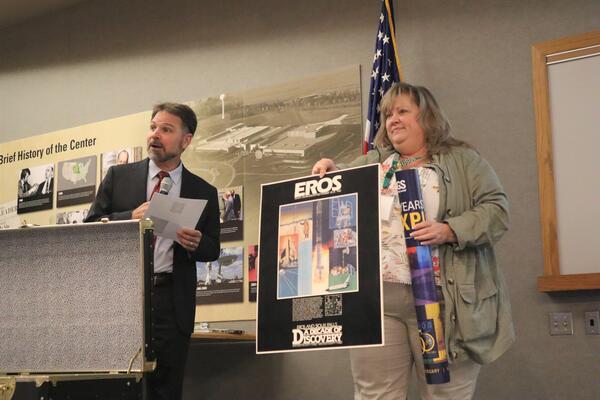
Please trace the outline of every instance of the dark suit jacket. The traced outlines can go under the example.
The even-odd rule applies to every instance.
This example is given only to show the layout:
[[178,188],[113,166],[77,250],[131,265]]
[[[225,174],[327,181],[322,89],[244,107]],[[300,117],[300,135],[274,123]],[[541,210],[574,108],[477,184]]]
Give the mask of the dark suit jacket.
[[[194,228],[202,232],[202,238],[198,247],[194,253],[189,253],[178,243],[174,242],[173,263],[173,297],[175,305],[176,318],[179,329],[188,334],[193,331],[195,310],[195,297],[197,280],[195,261],[212,261],[217,259],[220,253],[220,229],[218,200],[216,188],[183,167],[180,197],[185,198],[208,200],[206,207]],[[107,217],[111,220],[124,220],[131,219],[133,210],[146,201],[147,189],[147,180],[149,159],[134,163],[114,166],[109,169],[99,189],[85,222],[99,221],[102,217]]]
[[[35,194],[37,196],[43,196],[44,194],[42,192],[46,181],[44,179],[38,186],[37,190]],[[51,178],[49,182],[48,193],[46,193],[46,195],[52,193],[53,191],[54,186],[53,185],[53,179],[55,178]]]
[[240,195],[236,193],[233,197],[233,207],[235,215],[235,218],[240,218],[241,206],[241,200]]

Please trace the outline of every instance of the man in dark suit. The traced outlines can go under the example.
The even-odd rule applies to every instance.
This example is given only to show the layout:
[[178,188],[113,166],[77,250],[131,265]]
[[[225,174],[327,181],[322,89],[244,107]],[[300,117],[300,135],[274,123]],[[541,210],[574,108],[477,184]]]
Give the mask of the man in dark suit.
[[55,168],[51,165],[46,168],[45,173],[45,177],[44,181],[40,182],[37,187],[36,196],[45,196],[51,194],[53,190],[54,169]]
[[235,216],[235,218],[239,220],[241,216],[241,199],[239,194],[235,193],[235,190],[232,190],[231,192],[233,203],[233,208]]
[[155,244],[152,298],[153,345],[157,358],[157,370],[148,376],[148,389],[151,399],[181,399],[185,363],[191,334],[194,326],[196,277],[196,261],[212,261],[218,258],[220,251],[219,233],[220,229],[217,190],[201,178],[188,171],[181,163],[181,155],[190,143],[197,125],[196,117],[192,109],[182,104],[164,103],[154,107],[149,131],[147,135],[147,149],[149,158],[140,162],[114,166],[110,168],[101,184],[86,221],[97,221],[104,217],[114,220],[139,219],[143,217],[149,205],[149,200],[158,189],[167,172],[173,183],[168,196],[208,200],[206,207],[194,229],[178,229],[176,241],[158,237]]

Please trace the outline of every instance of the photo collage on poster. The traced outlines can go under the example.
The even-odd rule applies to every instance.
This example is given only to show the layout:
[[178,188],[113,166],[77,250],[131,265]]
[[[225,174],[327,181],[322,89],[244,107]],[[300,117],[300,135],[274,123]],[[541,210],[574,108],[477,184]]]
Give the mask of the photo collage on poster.
[[244,279],[243,262],[243,247],[222,247],[218,260],[210,262],[196,262],[197,274],[196,304],[213,304],[243,302],[243,283]]
[[351,194],[329,198],[280,206],[278,245],[278,299],[336,293],[345,293],[358,290],[357,223],[357,194]]

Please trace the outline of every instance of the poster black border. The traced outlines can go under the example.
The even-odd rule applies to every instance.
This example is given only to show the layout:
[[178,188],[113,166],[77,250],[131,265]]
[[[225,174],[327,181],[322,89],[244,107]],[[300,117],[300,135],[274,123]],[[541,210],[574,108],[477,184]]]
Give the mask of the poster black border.
[[[259,253],[256,337],[256,354],[305,351],[343,349],[354,347],[382,346],[384,342],[382,282],[380,266],[380,237],[379,198],[380,164],[373,164],[365,166],[346,169],[328,173],[325,177],[342,176],[342,187],[340,191],[322,195],[294,199],[294,185],[299,182],[320,179],[318,175],[313,175],[265,184],[261,185],[261,192],[259,224]],[[358,249],[360,270],[359,277],[359,291],[341,294],[343,314],[339,316],[327,316],[307,321],[293,321],[292,310],[293,297],[277,300],[277,237],[279,226],[279,207],[283,205],[333,197],[352,193],[358,193]],[[341,344],[322,346],[292,347],[292,330],[301,325],[311,324],[337,324],[343,327],[343,332]],[[324,300],[327,295],[303,297],[303,299],[319,297]]]

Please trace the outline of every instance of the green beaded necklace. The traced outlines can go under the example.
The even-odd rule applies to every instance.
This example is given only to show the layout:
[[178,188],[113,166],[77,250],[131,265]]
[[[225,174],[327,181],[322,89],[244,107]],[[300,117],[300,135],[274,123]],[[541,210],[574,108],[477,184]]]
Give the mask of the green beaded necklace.
[[397,152],[394,156],[392,163],[390,167],[386,173],[384,177],[383,186],[384,190],[388,188],[391,182],[391,179],[395,172],[399,164],[401,169],[405,166],[413,163],[424,158],[423,156],[413,157],[408,158],[400,160],[399,157],[400,157]]

